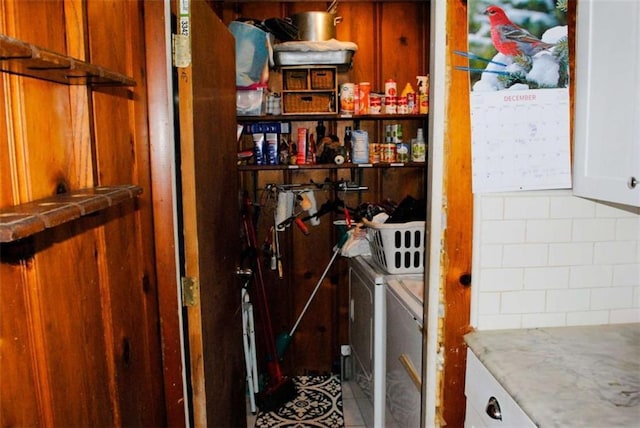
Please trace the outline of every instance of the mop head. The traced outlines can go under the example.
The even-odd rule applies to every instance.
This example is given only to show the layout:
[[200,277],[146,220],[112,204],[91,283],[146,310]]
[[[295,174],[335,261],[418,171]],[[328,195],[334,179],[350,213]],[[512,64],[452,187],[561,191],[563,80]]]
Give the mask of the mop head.
[[274,386],[269,388],[261,393],[257,394],[257,403],[261,411],[268,412],[277,410],[293,399],[297,396],[297,389],[292,379],[290,378],[283,377],[281,382]]

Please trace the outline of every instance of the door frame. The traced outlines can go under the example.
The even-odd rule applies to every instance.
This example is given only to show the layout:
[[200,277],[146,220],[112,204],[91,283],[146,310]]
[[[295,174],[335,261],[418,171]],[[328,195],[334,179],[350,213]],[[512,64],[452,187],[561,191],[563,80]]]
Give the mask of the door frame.
[[143,2],[144,16],[148,94],[150,155],[151,159],[151,187],[153,206],[155,249],[160,326],[163,355],[164,388],[167,426],[178,427],[188,427],[189,410],[190,406],[187,385],[180,279],[177,213],[178,201],[176,185],[177,170],[173,101],[171,42],[171,25],[170,0]]

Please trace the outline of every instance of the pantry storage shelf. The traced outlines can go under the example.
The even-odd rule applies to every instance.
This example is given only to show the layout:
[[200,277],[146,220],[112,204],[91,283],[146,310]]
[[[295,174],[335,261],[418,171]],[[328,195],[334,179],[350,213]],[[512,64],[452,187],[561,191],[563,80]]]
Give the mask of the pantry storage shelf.
[[356,115],[329,114],[325,113],[315,115],[311,117],[308,115],[272,115],[250,116],[237,116],[238,123],[268,122],[287,121],[314,121],[321,120],[344,121],[373,120],[371,121],[388,121],[392,120],[396,121],[422,119],[425,120],[428,118],[428,114],[378,114]]
[[136,185],[127,184],[112,186],[102,186],[73,191],[15,206],[0,209],[0,242],[4,243],[18,240],[42,231],[74,220],[86,215],[97,212],[133,199],[142,193],[142,188]]
[[335,164],[311,164],[289,165],[238,165],[238,171],[254,171],[277,170],[302,170],[325,169],[356,169],[375,168],[379,169],[392,168],[400,168],[404,167],[409,168],[422,168],[426,167],[426,162],[409,162],[405,163],[395,162],[390,163],[369,163],[359,164],[347,163],[339,165]]
[[0,71],[69,85],[114,86],[136,86],[135,80],[129,77],[102,67],[98,66],[61,54],[0,34]]

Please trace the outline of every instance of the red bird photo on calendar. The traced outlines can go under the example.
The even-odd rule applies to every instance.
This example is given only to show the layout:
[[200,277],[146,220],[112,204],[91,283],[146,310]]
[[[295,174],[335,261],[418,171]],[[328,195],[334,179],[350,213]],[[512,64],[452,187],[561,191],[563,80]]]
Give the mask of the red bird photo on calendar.
[[471,91],[489,91],[558,88],[567,88],[569,84],[569,51],[566,15],[568,0],[530,0],[525,2],[516,0],[469,0],[468,5],[469,14],[468,25],[468,51],[454,51],[461,59],[454,68],[470,73]]

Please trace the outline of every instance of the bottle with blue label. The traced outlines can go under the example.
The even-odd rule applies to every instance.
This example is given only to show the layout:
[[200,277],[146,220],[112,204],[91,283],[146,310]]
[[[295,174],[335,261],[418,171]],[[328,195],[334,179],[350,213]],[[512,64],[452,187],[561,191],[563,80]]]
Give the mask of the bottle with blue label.
[[352,150],[351,159],[352,163],[358,164],[369,163],[369,144],[368,135],[367,131],[361,130],[354,130],[352,133]]

